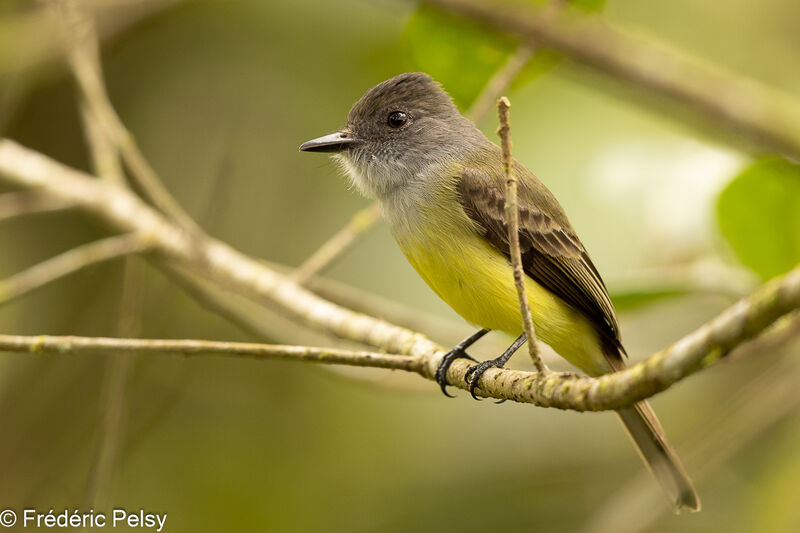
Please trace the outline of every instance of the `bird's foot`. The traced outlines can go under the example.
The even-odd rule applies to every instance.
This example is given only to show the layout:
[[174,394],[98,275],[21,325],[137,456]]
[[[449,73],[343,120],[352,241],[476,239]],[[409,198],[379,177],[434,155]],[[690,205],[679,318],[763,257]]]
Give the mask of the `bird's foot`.
[[466,353],[466,348],[460,345],[457,345],[444,356],[437,367],[435,374],[435,380],[439,385],[443,394],[448,397],[455,397],[446,391],[447,382],[447,373],[450,367],[456,359],[464,358],[477,363],[478,361],[473,358]]
[[[475,393],[479,381],[484,373],[491,368],[502,368],[518,349],[521,345],[525,343],[527,338],[523,332],[502,355],[494,359],[478,363],[478,364],[469,368],[464,377],[469,386],[469,391],[473,399],[480,400]],[[500,400],[495,403],[502,403],[506,400]]]
[[[469,368],[464,377],[465,381],[469,384],[469,391],[472,397],[477,400],[482,400],[475,393],[475,391],[481,378],[486,371],[491,368],[503,368],[508,359],[504,355],[494,359],[481,362]],[[506,400],[501,400],[496,403],[501,403]]]
[[446,353],[436,368],[435,379],[445,396],[453,399],[452,395],[447,393],[447,372],[455,360],[461,358],[473,361],[478,362],[467,354],[467,349],[474,344],[480,338],[489,333],[489,329],[480,329],[454,346],[453,349]]

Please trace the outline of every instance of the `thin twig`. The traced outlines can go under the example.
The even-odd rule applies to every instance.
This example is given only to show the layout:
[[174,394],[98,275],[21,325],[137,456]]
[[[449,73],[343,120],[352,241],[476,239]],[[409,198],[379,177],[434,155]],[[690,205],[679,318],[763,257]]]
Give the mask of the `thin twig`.
[[89,105],[85,101],[81,101],[80,106],[84,135],[88,144],[93,166],[97,175],[103,179],[109,179],[122,184],[125,180],[124,172],[117,156],[118,151],[115,145],[109,141],[108,137],[104,133],[100,124],[94,117]]
[[[97,429],[93,463],[88,476],[84,501],[87,508],[108,509],[109,492],[124,434],[129,382],[136,360],[136,355],[126,353],[107,358],[100,397],[98,401],[98,407],[101,412]],[[118,325],[115,333],[121,337],[130,337],[138,334],[141,326],[142,291],[140,285],[142,281],[140,266],[127,259],[121,265],[121,291]]]
[[380,210],[376,201],[369,206],[358,211],[353,215],[346,225],[338,231],[320,247],[303,263],[297,269],[292,276],[293,280],[300,285],[305,285],[312,277],[328,268],[334,261],[351,248],[358,238],[376,223],[380,216]]
[[[155,171],[141,152],[132,135],[126,129],[115,114],[107,120],[114,120],[112,126],[122,157],[143,194],[157,207],[175,221],[185,230],[194,232],[200,230],[198,226],[174,198],[162,183]],[[109,107],[109,111],[114,113],[113,108]]]
[[[538,46],[533,42],[524,42],[518,46],[514,53],[510,55],[500,69],[494,73],[473,103],[467,113],[467,117],[477,124],[481,122],[503,92],[509,88],[522,71],[530,62],[538,50]],[[567,4],[569,0],[552,0],[543,8],[542,16],[547,17],[555,14]]]
[[[94,21],[82,0],[48,0],[61,24],[66,54],[72,71],[77,80],[103,79],[98,39]],[[103,126],[94,112],[91,103],[87,98],[90,94],[83,90],[80,105],[80,109],[85,136],[97,175],[121,183],[125,182],[117,148],[103,130]],[[95,83],[91,97],[96,98],[101,97]]]
[[73,204],[64,201],[51,195],[42,193],[35,191],[23,191],[19,192],[15,192],[0,194],[0,221],[9,219],[24,215],[36,214],[64,210],[73,207]]
[[543,373],[549,371],[540,356],[528,300],[522,263],[519,239],[519,211],[517,189],[518,181],[513,169],[513,160],[511,151],[510,124],[509,116],[510,102],[506,97],[501,97],[497,102],[499,125],[497,132],[501,139],[502,158],[506,184],[505,215],[507,222],[510,252],[514,281],[518,296],[522,320],[528,344],[530,356],[537,371]]
[[738,133],[760,151],[764,149],[786,154],[796,159],[800,159],[800,106],[796,100],[752,80],[708,66],[682,52],[672,50],[666,45],[637,37],[614,26],[607,20],[600,21],[598,17],[580,16],[564,11],[555,13],[545,8],[535,10],[527,4],[476,0],[422,0],[427,4],[487,25],[502,33],[516,35],[533,44],[553,49],[584,65],[683,106],[692,112],[676,117],[684,119],[700,118],[726,136],[733,132]]
[[313,347],[199,340],[143,339],[65,336],[17,336],[0,334],[0,351],[15,352],[27,352],[35,354],[80,354],[109,352],[120,353],[172,353],[186,356],[211,355],[268,360],[295,360],[309,362],[401,370],[417,373],[421,373],[421,360],[416,357],[392,354]]
[[502,92],[506,91],[514,80],[531,60],[535,52],[535,47],[527,43],[522,43],[495,74],[491,77],[482,91],[474,101],[467,113],[467,117],[477,124],[481,122]]
[[121,257],[146,251],[151,246],[148,239],[139,234],[125,234],[104,239],[79,246],[42,262],[4,280],[0,280],[0,304],[6,303],[37,288],[89,266]]

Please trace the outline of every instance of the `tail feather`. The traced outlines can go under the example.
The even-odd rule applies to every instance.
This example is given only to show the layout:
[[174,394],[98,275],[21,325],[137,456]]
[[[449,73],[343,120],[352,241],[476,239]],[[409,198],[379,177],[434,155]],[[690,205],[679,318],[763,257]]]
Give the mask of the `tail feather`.
[[644,402],[640,402],[633,407],[620,410],[617,413],[644,461],[670,498],[674,505],[674,511],[679,512],[683,507],[693,511],[700,511],[701,504],[692,482],[682,465],[675,451],[667,439],[654,413],[648,404]]
[[[658,481],[673,503],[675,513],[684,508],[694,511],[700,511],[701,505],[699,497],[677,454],[669,442],[654,412],[647,402],[642,401],[631,407],[616,411],[619,417],[645,463]],[[614,371],[623,370],[625,366],[620,348],[603,341],[602,346],[605,359]]]

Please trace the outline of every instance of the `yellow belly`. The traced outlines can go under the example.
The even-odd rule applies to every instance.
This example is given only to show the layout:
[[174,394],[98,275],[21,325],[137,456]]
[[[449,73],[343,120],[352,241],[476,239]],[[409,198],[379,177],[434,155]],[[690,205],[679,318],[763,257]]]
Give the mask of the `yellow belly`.
[[[477,326],[518,336],[523,330],[517,294],[510,265],[507,258],[476,233],[468,228],[459,228],[436,235],[410,235],[397,241],[412,265],[429,286],[464,319]],[[599,337],[588,319],[531,278],[526,276],[526,289],[537,337],[549,345],[560,355],[589,374],[596,375],[610,371],[600,349]]]

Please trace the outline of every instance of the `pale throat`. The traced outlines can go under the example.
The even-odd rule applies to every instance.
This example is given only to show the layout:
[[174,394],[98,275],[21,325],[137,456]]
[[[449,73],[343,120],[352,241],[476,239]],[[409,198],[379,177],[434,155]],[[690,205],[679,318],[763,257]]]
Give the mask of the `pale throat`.
[[391,195],[400,184],[408,180],[408,171],[402,166],[383,161],[374,154],[363,155],[359,157],[353,157],[347,154],[336,154],[334,157],[340,164],[354,186],[365,197],[378,200]]
[[397,238],[406,233],[426,218],[428,223],[436,223],[436,219],[447,215],[447,209],[443,209],[445,205],[456,206],[456,202],[450,203],[451,198],[442,198],[449,188],[443,187],[441,180],[432,173],[442,173],[441,165],[430,164],[411,169],[398,159],[386,160],[374,155],[353,157],[349,154],[336,154],[335,158],[348,176],[354,187],[365,197],[378,200],[384,218]]

